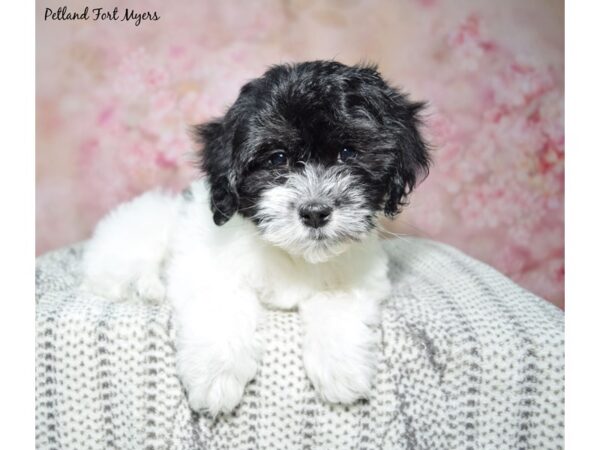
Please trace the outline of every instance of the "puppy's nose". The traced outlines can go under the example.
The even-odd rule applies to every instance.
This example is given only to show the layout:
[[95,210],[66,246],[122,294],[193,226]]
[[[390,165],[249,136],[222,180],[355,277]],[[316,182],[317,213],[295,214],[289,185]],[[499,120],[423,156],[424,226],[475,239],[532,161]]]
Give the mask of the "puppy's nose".
[[299,207],[299,214],[302,221],[305,225],[314,228],[318,228],[324,226],[329,220],[332,212],[332,208],[322,203],[312,202]]

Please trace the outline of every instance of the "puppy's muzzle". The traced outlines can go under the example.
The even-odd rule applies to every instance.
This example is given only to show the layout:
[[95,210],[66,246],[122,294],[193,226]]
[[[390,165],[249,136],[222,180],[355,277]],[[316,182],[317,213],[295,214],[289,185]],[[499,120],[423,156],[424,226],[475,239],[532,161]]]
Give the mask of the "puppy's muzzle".
[[305,226],[313,228],[321,228],[329,222],[333,209],[329,206],[320,202],[310,202],[301,206],[298,211],[302,222]]

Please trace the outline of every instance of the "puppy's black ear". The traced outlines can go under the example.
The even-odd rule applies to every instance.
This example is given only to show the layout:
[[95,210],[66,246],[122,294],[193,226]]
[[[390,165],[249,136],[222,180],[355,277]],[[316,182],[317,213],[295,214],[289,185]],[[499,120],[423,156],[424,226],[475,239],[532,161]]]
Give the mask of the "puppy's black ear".
[[194,127],[194,135],[195,141],[204,147],[198,154],[201,169],[205,172],[208,177],[211,191],[211,209],[213,213],[213,219],[216,225],[223,225],[234,215],[238,208],[238,198],[234,183],[234,176],[232,160],[232,149],[231,140],[228,136],[222,118]]
[[424,103],[410,101],[407,96],[391,86],[382,78],[375,64],[362,64],[354,67],[357,71],[362,82],[359,89],[363,103],[369,111],[384,126],[384,132],[390,143],[390,149],[393,153],[386,176],[384,180],[386,192],[383,208],[386,215],[391,217],[397,214],[403,206],[407,204],[408,196],[421,178],[425,178],[429,174],[430,158],[429,149],[419,130],[421,125],[420,114],[425,105]]
[[429,149],[419,130],[421,123],[419,115],[425,105],[419,102],[411,102],[403,95],[390,89],[387,96],[392,105],[391,109],[392,113],[390,125],[394,132],[396,144],[396,159],[395,166],[389,174],[388,183],[388,193],[384,208],[385,214],[391,217],[398,213],[400,209],[408,203],[407,199],[419,180],[426,177],[429,172],[429,167],[431,162]]

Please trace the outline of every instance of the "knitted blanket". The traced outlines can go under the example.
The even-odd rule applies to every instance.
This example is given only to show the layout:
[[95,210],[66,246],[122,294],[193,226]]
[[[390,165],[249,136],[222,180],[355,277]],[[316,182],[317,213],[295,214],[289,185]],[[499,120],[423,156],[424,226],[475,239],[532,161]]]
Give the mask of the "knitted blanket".
[[133,302],[115,303],[79,292],[81,244],[41,256],[37,261],[36,440],[38,449],[406,449],[559,449],[563,447],[564,381],[563,312],[519,287],[493,269],[445,245],[412,237],[386,243],[391,259],[390,274],[395,292],[383,305],[378,371],[371,399],[347,406],[326,404],[317,397],[304,372],[301,355],[301,329],[297,313],[271,311],[262,330],[267,345],[257,378],[247,386],[241,405],[231,414],[214,419],[190,410],[175,371],[173,336],[168,305],[151,305]]

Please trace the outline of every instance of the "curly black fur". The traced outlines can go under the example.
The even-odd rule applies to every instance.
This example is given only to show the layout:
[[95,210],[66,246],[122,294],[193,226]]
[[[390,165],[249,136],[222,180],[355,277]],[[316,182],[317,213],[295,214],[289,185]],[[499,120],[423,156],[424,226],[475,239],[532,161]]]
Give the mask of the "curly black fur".
[[[289,171],[302,170],[303,164],[312,163],[327,167],[338,164],[338,154],[343,147],[351,147],[357,155],[345,165],[368,189],[367,203],[374,212],[383,210],[388,217],[397,214],[421,175],[427,175],[430,161],[428,148],[419,132],[419,113],[423,107],[422,103],[412,102],[402,93],[384,81],[375,66],[349,66],[333,61],[314,61],[272,67],[262,76],[244,85],[236,101],[222,118],[195,127],[195,139],[204,146],[198,154],[201,166],[209,178],[215,224],[222,225],[237,212],[252,219],[259,196],[268,186],[284,182]],[[279,149],[285,150],[290,162],[285,168],[269,166],[269,157]]]

